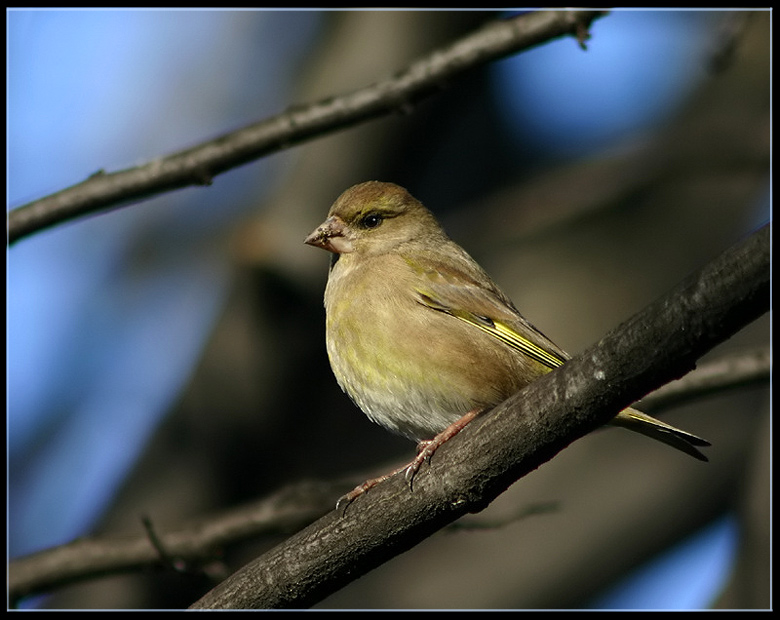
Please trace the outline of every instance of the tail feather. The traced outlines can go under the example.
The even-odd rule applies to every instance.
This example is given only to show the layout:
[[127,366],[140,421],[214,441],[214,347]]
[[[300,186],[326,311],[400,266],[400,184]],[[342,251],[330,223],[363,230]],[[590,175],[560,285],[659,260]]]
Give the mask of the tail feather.
[[707,457],[698,450],[695,446],[707,446],[711,445],[708,441],[679,429],[632,408],[629,408],[620,412],[610,423],[643,434],[684,452],[702,461],[708,461]]

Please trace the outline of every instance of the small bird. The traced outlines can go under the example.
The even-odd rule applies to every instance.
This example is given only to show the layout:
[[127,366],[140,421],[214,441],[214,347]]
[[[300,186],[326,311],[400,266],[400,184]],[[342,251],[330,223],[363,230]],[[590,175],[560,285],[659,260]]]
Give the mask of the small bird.
[[[339,385],[372,421],[420,443],[416,457],[411,463],[391,473],[365,482],[340,499],[338,506],[346,506],[377,483],[403,470],[409,486],[422,463],[430,459],[436,449],[466,426],[476,415],[497,405],[540,376],[562,365],[570,357],[523,317],[508,298],[469,254],[446,235],[433,214],[403,188],[392,183],[369,181],[348,188],[331,206],[326,220],[305,239],[305,243],[333,252],[324,298],[326,314],[326,345],[331,367]],[[701,460],[708,460],[695,446],[708,446],[709,442],[628,407],[609,422],[650,436]]]

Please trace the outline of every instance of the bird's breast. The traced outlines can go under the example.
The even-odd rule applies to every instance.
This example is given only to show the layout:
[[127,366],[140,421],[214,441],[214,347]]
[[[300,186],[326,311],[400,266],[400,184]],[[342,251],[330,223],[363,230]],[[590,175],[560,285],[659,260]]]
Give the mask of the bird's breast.
[[327,351],[333,371],[341,387],[372,420],[392,430],[417,440],[430,438],[473,408],[487,408],[499,403],[531,379],[524,376],[516,354],[509,347],[458,319],[420,304],[415,290],[413,277],[405,263],[392,261],[356,264],[344,255],[330,273],[325,295]]

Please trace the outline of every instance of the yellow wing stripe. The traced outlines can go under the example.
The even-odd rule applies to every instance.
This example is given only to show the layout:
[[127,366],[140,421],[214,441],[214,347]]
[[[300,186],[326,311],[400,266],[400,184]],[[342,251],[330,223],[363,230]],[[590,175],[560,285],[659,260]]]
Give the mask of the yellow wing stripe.
[[467,311],[459,311],[439,303],[422,291],[417,291],[421,298],[423,304],[432,309],[445,313],[474,326],[551,369],[555,369],[563,364],[564,360],[553,354],[519,334],[509,326],[485,316],[481,316]]
[[459,314],[452,314],[457,318],[466,322],[478,328],[551,369],[557,368],[563,364],[563,360],[554,355],[520,335],[509,327],[500,322],[489,319],[478,320],[475,316],[467,314]]

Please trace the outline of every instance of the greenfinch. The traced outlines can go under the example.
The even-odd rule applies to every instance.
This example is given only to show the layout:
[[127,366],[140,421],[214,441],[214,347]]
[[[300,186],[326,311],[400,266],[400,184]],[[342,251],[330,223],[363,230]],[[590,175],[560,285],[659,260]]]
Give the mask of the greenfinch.
[[[363,484],[340,500],[348,504],[376,483],[405,469],[409,485],[423,462],[478,414],[495,406],[538,377],[562,365],[570,357],[526,320],[475,260],[447,236],[432,213],[400,186],[371,180],[348,188],[333,204],[325,221],[305,239],[305,243],[333,252],[324,298],[326,314],[326,345],[331,367],[339,385],[372,421],[420,443],[417,457],[407,466]],[[629,407],[609,422],[653,437],[701,460],[707,460],[696,447],[710,443]]]

